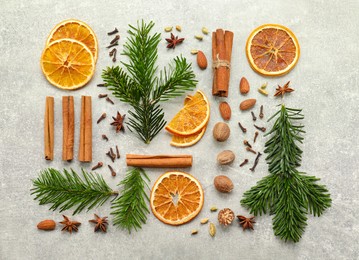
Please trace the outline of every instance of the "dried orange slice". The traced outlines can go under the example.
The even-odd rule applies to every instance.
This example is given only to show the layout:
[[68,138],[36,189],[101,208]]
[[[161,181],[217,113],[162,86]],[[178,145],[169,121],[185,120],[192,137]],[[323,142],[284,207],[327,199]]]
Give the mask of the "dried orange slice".
[[281,25],[275,24],[264,24],[253,31],[247,39],[246,48],[246,54],[251,67],[257,72],[266,76],[279,76],[287,73],[295,67],[300,55],[300,47],[297,38],[291,30]]
[[206,130],[206,126],[205,125],[202,129],[202,130],[197,133],[191,135],[183,136],[177,135],[173,135],[172,139],[170,143],[172,146],[181,147],[188,147],[193,145],[197,143],[203,136]]
[[151,192],[150,203],[153,214],[161,221],[170,225],[180,225],[188,222],[198,215],[203,206],[204,198],[204,192],[198,180],[191,175],[187,173],[176,171],[171,171],[166,173],[165,173],[158,178],[153,187]]
[[210,111],[209,107],[209,103],[206,97],[202,91],[198,90],[193,96],[189,96],[185,98],[184,106],[174,117],[165,128],[165,129],[173,134],[178,135],[186,136],[194,134],[200,131],[207,123],[209,119]]
[[48,81],[55,86],[62,89],[71,90],[79,88],[85,85],[93,76],[95,67],[93,55],[87,46],[82,43],[72,39],[61,39],[53,42],[46,46],[41,57],[41,67],[44,74]]
[[47,40],[46,45],[49,45],[50,43],[59,39],[68,38],[76,40],[81,42],[87,46],[90,50],[94,57],[94,60],[96,64],[98,53],[98,45],[96,36],[93,30],[85,23],[81,21],[74,19],[68,19],[70,20],[65,20],[56,25],[51,32]]

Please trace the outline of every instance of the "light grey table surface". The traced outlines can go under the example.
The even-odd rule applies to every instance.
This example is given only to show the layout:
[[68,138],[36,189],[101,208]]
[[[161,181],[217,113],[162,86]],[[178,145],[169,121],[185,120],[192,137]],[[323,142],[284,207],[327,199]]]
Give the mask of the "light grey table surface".
[[[359,2],[355,0],[335,1],[169,1],[88,1],[63,0],[59,1],[0,1],[0,79],[1,83],[0,102],[1,195],[0,212],[0,259],[259,259],[359,259],[358,142],[358,80],[359,76],[358,21]],[[115,106],[97,98],[98,94],[106,91],[95,86],[101,82],[101,70],[111,64],[106,47],[111,38],[105,34],[116,26],[121,31],[120,51],[125,40],[128,24],[134,24],[140,19],[156,22],[155,31],[162,32],[162,40],[159,46],[159,66],[163,68],[174,56],[182,54],[191,61],[198,80],[198,88],[206,93],[211,104],[211,117],[206,134],[197,145],[186,149],[177,149],[169,145],[171,136],[162,130],[150,145],[145,145],[130,132],[116,134],[109,125],[110,119],[93,126],[93,165],[98,161],[110,162],[104,154],[110,146],[119,145],[123,157],[114,165],[118,173],[116,178],[111,177],[106,166],[99,171],[113,189],[126,172],[125,153],[191,153],[194,157],[194,166],[187,170],[199,179],[205,189],[205,201],[203,209],[197,218],[188,224],[177,227],[165,225],[149,214],[147,223],[140,231],[129,234],[110,225],[107,234],[94,233],[92,224],[87,221],[95,214],[110,215],[110,203],[89,212],[84,212],[73,217],[82,223],[79,232],[71,235],[60,231],[60,224],[54,232],[42,232],[36,229],[37,222],[48,217],[61,222],[61,213],[49,211],[49,205],[39,206],[30,194],[31,180],[43,169],[49,167],[60,168],[89,169],[91,165],[79,163],[76,158],[72,163],[61,162],[62,125],[61,112],[61,96],[72,94],[75,98],[76,130],[75,155],[78,149],[78,129],[81,95],[91,95],[93,99],[93,117],[95,121],[103,111],[114,116],[117,110],[125,114],[129,107],[114,98]],[[277,110],[280,100],[273,97],[275,86],[291,80],[295,92],[285,98],[284,103],[291,107],[303,109],[306,134],[302,147],[304,152],[301,170],[321,178],[320,182],[329,188],[333,202],[332,207],[320,218],[309,216],[307,229],[299,243],[285,243],[273,235],[271,216],[257,217],[254,232],[243,232],[236,221],[227,230],[219,227],[215,238],[210,237],[206,226],[200,226],[199,219],[207,217],[216,224],[216,213],[209,213],[209,206],[230,207],[237,214],[249,215],[240,205],[242,194],[268,173],[266,164],[262,157],[255,173],[251,173],[247,167],[239,168],[239,164],[246,156],[253,162],[254,156],[245,152],[242,143],[245,138],[251,140],[254,132],[250,115],[239,111],[238,106],[243,97],[238,92],[238,82],[245,75],[253,88],[248,96],[259,99],[254,111],[258,113],[260,103],[264,105],[266,119]],[[71,92],[62,91],[50,85],[43,76],[38,62],[47,36],[55,24],[67,18],[76,18],[87,22],[97,34],[99,45],[99,57],[94,78],[85,88]],[[280,23],[292,29],[298,37],[301,48],[301,57],[295,69],[287,75],[277,78],[265,78],[252,71],[245,57],[244,47],[247,37],[252,30],[263,23]],[[234,32],[230,88],[228,100],[234,111],[229,124],[233,133],[226,143],[216,143],[212,137],[212,128],[217,121],[221,121],[218,109],[219,99],[211,96],[212,73],[210,69],[200,72],[190,51],[195,48],[202,49],[211,60],[211,37],[206,35],[201,43],[194,38],[194,34],[200,34],[203,25],[211,31],[221,27]],[[55,159],[51,163],[43,160],[43,123],[45,98],[48,94],[55,97]],[[179,34],[187,39],[174,51],[165,49],[163,27],[181,25],[184,30]],[[221,173],[228,175],[236,186],[230,195],[219,194],[213,187],[213,177]],[[216,163],[216,154],[225,148],[235,151],[236,159],[232,166],[220,168]],[[168,121],[182,107],[183,97],[163,104]],[[152,184],[166,169],[147,170]],[[268,82],[269,97],[262,96],[256,90],[263,82]],[[243,136],[237,125],[238,119],[249,128],[248,134]],[[261,135],[254,147],[262,152],[265,140]],[[104,132],[111,138],[107,144],[99,137]],[[199,228],[198,236],[190,236],[190,229]],[[257,124],[271,126],[260,120]],[[72,210],[63,213],[71,217]]]

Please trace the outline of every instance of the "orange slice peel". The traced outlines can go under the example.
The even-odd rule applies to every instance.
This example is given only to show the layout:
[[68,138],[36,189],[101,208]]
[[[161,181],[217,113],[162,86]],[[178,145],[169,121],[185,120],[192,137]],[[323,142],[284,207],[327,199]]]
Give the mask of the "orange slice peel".
[[203,207],[204,199],[204,193],[201,185],[198,180],[188,173],[177,171],[171,171],[163,174],[158,178],[153,187],[151,192],[150,201],[151,210],[156,217],[165,224],[174,225],[181,225],[187,223],[197,216]]
[[253,70],[260,74],[267,76],[280,76],[286,74],[294,68],[297,63],[300,56],[300,47],[297,38],[293,32],[285,26],[277,24],[265,24],[252,31],[247,40],[246,45],[246,53],[248,61]]

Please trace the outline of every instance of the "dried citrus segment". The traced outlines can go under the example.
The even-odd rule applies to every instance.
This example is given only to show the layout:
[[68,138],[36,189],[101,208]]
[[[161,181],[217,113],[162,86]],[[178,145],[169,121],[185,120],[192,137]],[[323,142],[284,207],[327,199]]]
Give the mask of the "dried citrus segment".
[[153,187],[151,192],[150,203],[153,214],[161,221],[167,224],[174,225],[180,225],[188,222],[198,215],[203,206],[204,198],[203,190],[198,180],[191,175],[187,173],[176,171],[172,171],[163,174],[158,178]]
[[185,136],[194,134],[200,131],[207,123],[209,119],[210,112],[209,107],[209,103],[203,92],[199,90],[193,96],[189,96],[185,98],[184,106],[174,117],[165,128],[168,131],[174,134],[179,135]]
[[70,38],[81,42],[87,46],[90,50],[94,57],[94,61],[97,62],[98,50],[98,45],[96,36],[93,30],[85,23],[81,21],[75,19],[66,20],[61,22],[54,27],[47,39],[46,45],[49,45],[50,43],[59,39]]
[[44,74],[48,81],[55,86],[62,89],[72,90],[84,86],[93,77],[95,66],[93,56],[90,50],[82,43],[72,39],[61,39],[53,42],[46,46],[42,54],[41,61],[41,67]]
[[197,143],[203,136],[206,130],[206,126],[204,126],[200,132],[190,135],[187,136],[173,135],[172,139],[170,144],[173,146],[180,147],[188,147],[193,145]]
[[257,72],[263,75],[270,76],[279,76],[288,73],[296,64],[300,55],[300,47],[297,38],[291,30],[281,25],[275,24],[265,24],[255,29],[250,35],[247,40],[246,47],[246,54],[251,67]]

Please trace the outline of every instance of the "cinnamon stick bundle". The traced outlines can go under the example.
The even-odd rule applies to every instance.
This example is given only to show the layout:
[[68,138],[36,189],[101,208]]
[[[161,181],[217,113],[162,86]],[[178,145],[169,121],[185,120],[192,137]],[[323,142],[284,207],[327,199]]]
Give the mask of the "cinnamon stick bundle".
[[46,100],[45,110],[44,127],[44,147],[45,159],[48,160],[53,160],[54,152],[54,98],[47,95]]
[[230,76],[230,69],[232,50],[234,33],[230,31],[223,31],[223,29],[218,29],[212,33],[212,43],[213,79],[212,94],[216,96],[228,97],[228,93]]
[[84,162],[91,162],[92,160],[92,105],[91,96],[82,96],[81,99],[81,111],[80,130],[80,134],[79,157],[79,161]]
[[71,161],[73,158],[74,136],[74,101],[73,96],[63,96],[62,99],[62,104],[63,126],[63,139],[62,156],[62,160],[67,161]]
[[180,168],[191,167],[193,159],[192,155],[142,155],[130,154],[126,154],[126,160],[127,166],[143,167],[156,168]]

